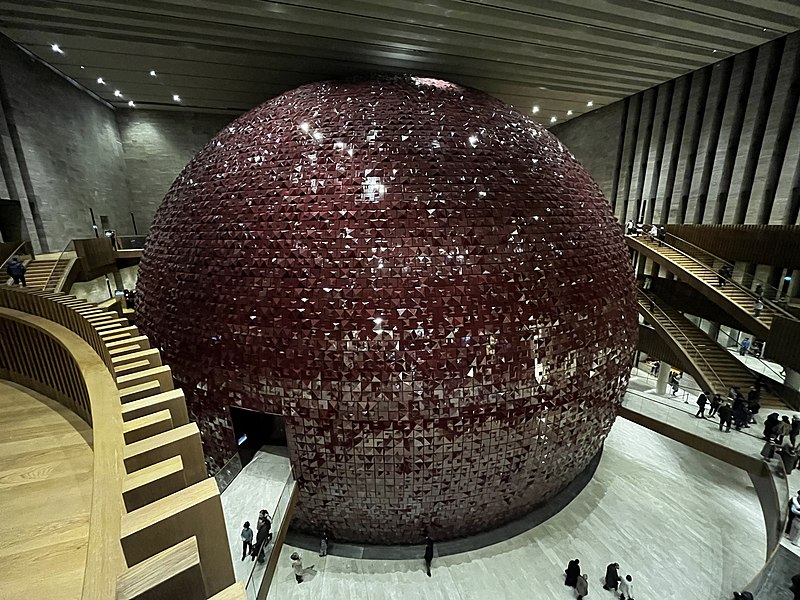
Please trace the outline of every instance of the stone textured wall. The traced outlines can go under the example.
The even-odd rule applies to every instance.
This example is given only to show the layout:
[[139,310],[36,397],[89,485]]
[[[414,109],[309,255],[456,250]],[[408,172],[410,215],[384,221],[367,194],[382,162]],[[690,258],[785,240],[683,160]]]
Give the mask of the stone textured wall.
[[149,230],[154,214],[172,183],[195,154],[235,117],[223,114],[173,112],[169,111],[146,111],[138,110],[118,110],[117,121],[125,153],[131,199],[131,209],[135,216],[139,233],[145,233]]
[[621,144],[625,113],[625,101],[612,104],[589,113],[582,117],[551,128],[553,132],[594,178],[607,200],[611,201],[616,191],[616,181],[617,155]]
[[800,31],[667,82],[553,128],[553,130],[596,179],[610,201],[619,220],[642,218],[646,222],[664,223],[749,224],[800,224],[800,35]]
[[94,210],[99,225],[99,215],[109,216],[109,223],[121,233],[129,233],[129,200],[122,147],[113,111],[20,50],[5,38],[0,38],[0,73],[3,85],[4,117],[11,133],[9,141],[14,147],[6,152],[6,157],[15,156],[18,166],[17,193],[39,221],[38,236],[41,250],[59,251],[71,239],[92,235],[90,209]]

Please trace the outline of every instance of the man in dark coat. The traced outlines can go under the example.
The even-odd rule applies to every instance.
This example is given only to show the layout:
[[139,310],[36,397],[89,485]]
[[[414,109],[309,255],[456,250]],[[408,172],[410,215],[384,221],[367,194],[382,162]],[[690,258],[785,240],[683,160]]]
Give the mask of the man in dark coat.
[[728,403],[726,403],[719,407],[718,413],[720,418],[720,423],[719,428],[721,432],[726,425],[726,432],[730,432],[733,416],[733,410]]
[[7,275],[13,279],[13,285],[17,285],[21,283],[22,287],[26,287],[25,273],[27,268],[19,261],[17,257],[12,257],[7,266]]
[[269,540],[273,536],[270,532],[271,528],[271,520],[266,510],[261,510],[259,516],[257,525],[256,542],[252,554],[252,560],[256,560],[257,557],[260,563],[263,563],[265,559],[265,548]]
[[696,402],[699,408],[696,414],[696,417],[701,418],[705,418],[705,413],[704,415],[705,408],[707,401],[707,397],[705,393],[701,392]]
[[666,231],[664,226],[663,225],[658,228],[657,238],[658,240],[658,246],[661,247],[665,241],[666,237]]
[[431,538],[426,536],[426,547],[424,555],[424,559],[426,564],[426,570],[427,576],[431,577],[431,565],[434,554],[433,542]]
[[619,567],[619,563],[610,563],[607,567],[603,589],[608,590],[612,590],[617,591],[621,577],[618,572]]
[[569,586],[574,588],[577,584],[577,580],[581,573],[579,563],[579,559],[574,559],[568,563],[568,567],[565,571],[566,576],[565,579],[565,585]]
[[715,393],[712,398],[710,402],[710,408],[709,417],[714,417],[719,409],[722,403],[721,398],[719,394]]

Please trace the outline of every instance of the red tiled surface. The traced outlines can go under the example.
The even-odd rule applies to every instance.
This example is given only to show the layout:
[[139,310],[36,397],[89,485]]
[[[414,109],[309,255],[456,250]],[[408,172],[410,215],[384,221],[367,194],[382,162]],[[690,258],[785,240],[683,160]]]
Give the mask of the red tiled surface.
[[397,77],[355,82],[329,82],[299,87],[241,116],[202,149],[176,180],[158,212],[140,267],[138,323],[161,348],[201,427],[210,470],[216,470],[236,449],[227,406],[286,414],[291,458],[301,491],[296,526],[309,531],[327,530],[333,538],[386,543],[419,541],[427,530],[437,539],[475,533],[521,515],[567,485],[599,449],[610,427],[627,381],[637,328],[633,279],[620,230],[596,185],[558,140],[538,124],[484,93],[435,80]]

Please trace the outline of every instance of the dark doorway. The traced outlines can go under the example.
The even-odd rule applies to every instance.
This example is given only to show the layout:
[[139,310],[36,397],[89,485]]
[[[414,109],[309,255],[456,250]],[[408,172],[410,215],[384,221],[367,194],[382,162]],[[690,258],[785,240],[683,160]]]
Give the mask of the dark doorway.
[[243,467],[249,463],[257,451],[264,445],[279,446],[287,446],[285,427],[285,421],[282,416],[235,407],[230,407],[231,418],[234,431],[237,441],[238,451]]

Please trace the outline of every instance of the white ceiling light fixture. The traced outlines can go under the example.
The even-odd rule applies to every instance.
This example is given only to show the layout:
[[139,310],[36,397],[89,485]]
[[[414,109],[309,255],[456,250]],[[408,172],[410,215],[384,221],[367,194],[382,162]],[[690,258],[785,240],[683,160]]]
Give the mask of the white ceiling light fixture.
[[86,68],[82,65],[80,65],[80,69],[82,70]]
[[179,95],[177,94],[173,94],[172,98],[174,102],[179,103],[181,102],[181,99]]
[[540,108],[538,105],[534,105],[532,109],[532,113],[535,114],[536,114],[539,112]]
[[308,132],[310,128],[309,124],[306,122],[304,122],[300,124],[300,129],[304,132]]
[[102,85],[106,85],[106,83],[102,77],[98,77],[96,81],[97,81],[98,84]]
[[593,100],[592,102],[591,100],[587,102],[587,107],[593,107]]
[[123,95],[119,89],[115,90],[113,94],[114,94],[115,97],[122,98]]
[[136,106],[133,100],[129,100],[128,102],[128,106],[132,108],[136,108],[134,107]]
[[64,54],[64,52],[60,47],[58,44],[51,44],[51,50],[56,53],[60,54]]
[[568,110],[566,114],[568,115],[566,116],[572,116],[573,114],[573,110]]
[[149,74],[152,77],[156,77],[157,75],[156,71],[155,70],[151,70],[150,69]]
[[557,117],[555,116],[551,116],[550,121],[552,123],[556,123],[557,121]]

